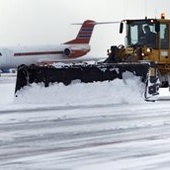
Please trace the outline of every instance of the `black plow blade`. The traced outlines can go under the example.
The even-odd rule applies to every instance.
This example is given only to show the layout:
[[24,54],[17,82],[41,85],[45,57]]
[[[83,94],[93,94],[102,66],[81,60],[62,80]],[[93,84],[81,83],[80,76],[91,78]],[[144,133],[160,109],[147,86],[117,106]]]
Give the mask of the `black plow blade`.
[[139,76],[142,82],[145,83],[145,92],[144,96],[146,100],[149,100],[154,96],[158,95],[159,87],[159,82],[156,65],[153,63],[148,62],[144,63],[111,63],[83,64],[72,64],[57,66],[56,67],[52,66],[42,66],[32,65],[28,66],[22,65],[18,67],[17,77],[15,91],[16,97],[17,95],[17,91],[24,87],[24,86],[28,86],[33,83],[44,83],[44,87],[48,87],[50,83],[63,83],[64,85],[68,85],[72,83],[78,82],[82,82],[86,83],[100,81],[110,81],[119,78],[119,79],[123,79],[123,73],[127,72],[131,72],[134,76]]

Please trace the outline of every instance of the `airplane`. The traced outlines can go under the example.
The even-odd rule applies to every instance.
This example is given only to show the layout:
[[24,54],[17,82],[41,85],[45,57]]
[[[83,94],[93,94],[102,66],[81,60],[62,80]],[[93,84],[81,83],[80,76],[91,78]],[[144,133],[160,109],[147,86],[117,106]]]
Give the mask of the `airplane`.
[[27,65],[34,64],[48,64],[64,60],[73,59],[86,55],[90,50],[90,46],[89,44],[92,34],[96,22],[92,20],[88,20],[84,21],[75,39],[68,41],[60,45],[54,45],[34,46],[26,46],[6,47],[0,48],[0,68],[1,70],[11,68],[16,68],[20,65],[23,64]]

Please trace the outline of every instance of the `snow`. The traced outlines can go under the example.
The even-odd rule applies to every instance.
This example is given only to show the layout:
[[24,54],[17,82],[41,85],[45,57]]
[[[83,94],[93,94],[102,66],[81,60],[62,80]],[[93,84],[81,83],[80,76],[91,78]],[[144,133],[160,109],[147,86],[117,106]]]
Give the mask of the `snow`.
[[[2,75],[0,78],[0,139],[0,169],[5,170],[29,170],[88,170],[92,170],[96,169],[101,170],[170,170],[170,106],[168,101],[147,102],[143,100],[143,84],[136,78],[126,79],[126,81],[118,80],[107,82],[100,82],[85,84],[76,83],[70,86],[65,86],[62,84],[52,84],[49,88],[45,88],[40,84],[33,84],[18,92],[18,97],[14,97],[15,83],[15,76]],[[160,97],[167,99],[170,95],[168,89],[160,89]]]
[[[103,82],[87,83],[89,84],[81,83],[76,83],[72,84],[69,86],[64,86],[63,83],[55,84],[51,85],[49,88],[45,88],[43,84],[32,84],[32,85],[28,87],[28,86],[25,87],[17,93],[17,98],[15,99],[15,103],[23,103],[34,104],[32,103],[41,104],[57,104],[58,106],[63,105],[86,105],[97,104],[130,103],[143,102],[143,90],[142,90],[144,86],[140,81],[138,78],[134,77],[131,79],[126,79],[126,82],[123,81],[119,79],[109,82],[107,81]],[[36,96],[37,97],[32,97],[32,96]]]

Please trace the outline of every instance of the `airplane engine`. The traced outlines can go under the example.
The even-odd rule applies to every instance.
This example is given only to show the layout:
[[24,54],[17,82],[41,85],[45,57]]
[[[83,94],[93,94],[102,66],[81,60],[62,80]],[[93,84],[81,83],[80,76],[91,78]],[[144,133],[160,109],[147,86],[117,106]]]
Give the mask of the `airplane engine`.
[[82,48],[65,48],[63,52],[65,56],[69,57],[74,58],[85,55],[88,51],[89,52],[90,51]]
[[70,57],[72,53],[72,50],[68,48],[64,49],[64,52],[63,52],[65,56]]

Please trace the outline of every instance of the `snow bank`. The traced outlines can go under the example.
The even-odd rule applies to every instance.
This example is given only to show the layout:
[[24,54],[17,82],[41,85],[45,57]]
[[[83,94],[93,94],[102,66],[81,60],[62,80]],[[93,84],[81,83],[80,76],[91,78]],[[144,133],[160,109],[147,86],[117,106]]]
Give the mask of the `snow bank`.
[[141,83],[138,77],[131,77],[131,78],[124,80],[117,79],[113,81],[108,82],[108,81],[103,82],[87,83],[80,83],[72,84],[68,86],[66,86],[61,83],[56,83],[51,85],[47,88],[44,87],[43,84],[32,84],[31,86],[27,86],[25,87],[17,93],[18,97],[16,97],[14,102],[16,103],[31,104],[53,104],[61,106],[62,105],[80,105],[101,104],[105,104],[132,103],[143,102],[144,84]]

